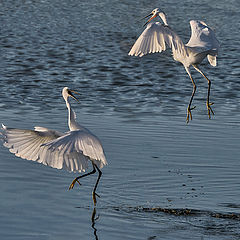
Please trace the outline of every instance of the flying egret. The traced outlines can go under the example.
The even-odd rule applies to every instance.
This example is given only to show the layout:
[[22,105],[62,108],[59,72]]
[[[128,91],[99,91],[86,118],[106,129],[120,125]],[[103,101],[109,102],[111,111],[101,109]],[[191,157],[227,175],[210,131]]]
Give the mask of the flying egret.
[[90,172],[75,178],[71,184],[69,190],[73,188],[76,182],[80,184],[79,179],[94,173],[98,171],[98,177],[92,193],[94,205],[96,205],[96,196],[100,196],[95,192],[102,173],[100,169],[107,163],[103,149],[100,140],[87,129],[76,122],[76,117],[75,113],[71,107],[69,100],[69,97],[71,97],[78,101],[78,100],[72,93],[78,93],[65,86],[62,91],[62,95],[66,103],[68,110],[68,125],[70,131],[63,133],[42,127],[37,127],[33,130],[28,130],[9,128],[3,125],[1,134],[3,135],[4,141],[4,146],[8,148],[10,152],[21,158],[38,162],[51,167],[59,169],[65,169],[74,172],[84,172],[88,167],[88,163],[90,160],[94,169]]
[[[166,43],[172,50],[174,60],[182,63],[191,80],[193,85],[193,89],[191,97],[188,105],[187,112],[187,116],[186,120],[188,124],[190,118],[192,121],[192,115],[191,111],[196,107],[191,107],[191,106],[196,89],[196,85],[191,75],[190,66],[193,66],[197,71],[201,73],[204,78],[208,81],[208,89],[206,105],[207,107],[209,120],[211,118],[211,114],[215,114],[214,113],[211,107],[212,103],[209,100],[210,94],[211,82],[206,76],[200,69],[198,65],[202,62],[206,56],[208,60],[212,66],[216,66],[217,62],[216,58],[218,54],[219,43],[215,36],[214,32],[202,21],[190,20],[191,31],[191,35],[190,39],[187,44],[184,44],[180,37],[169,27],[165,13],[158,8],[156,8],[147,16],[144,18],[151,17],[147,22],[148,24],[146,28],[134,44],[129,53],[130,56],[137,56],[141,57],[149,53],[161,52],[166,50]],[[157,22],[153,23],[149,23],[152,20],[158,15],[163,22],[163,24]]]

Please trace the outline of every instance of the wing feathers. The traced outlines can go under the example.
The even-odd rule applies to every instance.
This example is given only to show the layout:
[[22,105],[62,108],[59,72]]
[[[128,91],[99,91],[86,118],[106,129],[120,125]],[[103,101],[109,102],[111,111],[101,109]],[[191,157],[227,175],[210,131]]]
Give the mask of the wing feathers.
[[13,153],[17,156],[25,159],[30,160],[36,161],[40,157],[40,153],[41,153],[40,147],[42,144],[62,135],[61,133],[44,128],[43,127],[41,132],[32,130],[28,130],[18,129],[8,128],[3,125],[3,126],[1,133],[2,137],[3,135],[4,142],[4,146],[10,149],[8,150]]
[[41,127],[35,127],[35,130],[31,130],[13,129],[3,126],[1,133],[4,139],[4,146],[10,149],[8,150],[17,156],[28,160],[32,160],[58,169],[66,169],[70,171],[84,171],[88,166],[88,160],[91,159],[100,168],[107,164],[106,158],[101,144],[98,138],[89,132],[84,130],[79,130],[67,132],[65,135],[56,131]]
[[[43,144],[44,147],[47,147],[49,151],[58,151],[63,157],[68,156],[73,156],[76,154],[80,154],[83,156],[86,161],[82,161],[80,165],[78,165],[82,167],[81,168],[85,167],[89,158],[95,162],[100,168],[107,164],[107,163],[103,149],[101,144],[98,138],[92,134],[88,132],[80,130],[75,130],[77,131],[71,131],[65,134],[65,135],[47,143]],[[67,159],[66,164],[66,166],[71,166],[72,169],[72,164],[76,166],[79,164],[79,160],[77,163],[75,160],[72,162]]]
[[129,55],[142,57],[142,56],[150,53],[161,52],[166,50],[166,43],[171,49],[172,47],[173,54],[178,55],[180,52],[186,54],[187,56],[187,52],[184,44],[182,41],[175,32],[171,30],[168,26],[165,26],[158,22],[154,23],[149,23],[146,28],[136,41],[129,53]]
[[204,51],[213,51],[214,53],[215,54],[210,54],[216,56],[218,52],[218,50],[220,46],[215,34],[211,28],[207,26],[207,24],[202,21],[192,20],[190,21],[191,31],[191,36],[188,43],[186,45],[190,47],[196,47],[204,49]]

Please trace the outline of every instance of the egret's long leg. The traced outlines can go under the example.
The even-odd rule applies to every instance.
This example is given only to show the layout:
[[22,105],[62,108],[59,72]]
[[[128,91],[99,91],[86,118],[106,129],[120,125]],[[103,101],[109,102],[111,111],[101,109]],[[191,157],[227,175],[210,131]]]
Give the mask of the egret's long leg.
[[211,82],[199,68],[195,65],[192,66],[197,70],[197,71],[201,73],[201,74],[208,82],[208,91],[206,104],[208,111],[208,116],[210,120],[211,116],[211,112],[214,116],[214,113],[211,107],[212,104],[213,106],[213,103],[210,103],[210,94]]
[[189,121],[189,117],[192,121],[192,116],[191,109],[192,111],[195,107],[195,105],[192,109],[191,106],[193,99],[194,96],[196,91],[196,85],[192,77],[190,72],[189,67],[185,67],[186,70],[191,80],[193,85],[193,89],[191,97],[189,103],[187,110],[187,116],[186,120],[187,124]]
[[91,164],[93,165],[93,170],[90,172],[81,176],[77,177],[74,179],[69,187],[69,191],[71,188],[72,190],[76,182],[77,182],[81,185],[79,181],[78,182],[79,179],[87,176],[95,173],[96,171],[95,164]]
[[96,196],[100,197],[96,192],[97,187],[101,177],[102,173],[98,167],[93,162],[93,166],[94,164],[99,173],[96,183],[93,190],[92,194],[94,205],[95,206],[97,201],[96,200]]

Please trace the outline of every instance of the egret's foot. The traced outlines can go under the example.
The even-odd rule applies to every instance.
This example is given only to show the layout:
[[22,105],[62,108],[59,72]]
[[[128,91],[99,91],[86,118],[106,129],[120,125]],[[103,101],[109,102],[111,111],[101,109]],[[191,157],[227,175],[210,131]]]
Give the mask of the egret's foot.
[[72,182],[70,186],[69,185],[69,190],[73,189],[74,186],[77,181],[79,184],[80,186],[81,184],[76,177]]
[[100,198],[100,197],[96,192],[92,192],[92,196],[94,204],[94,206],[96,206],[97,200],[96,201],[96,196]]
[[96,222],[99,218],[99,214],[97,217],[96,214],[96,208],[94,207],[92,214],[92,215],[91,219],[93,224],[95,224],[95,220]]
[[195,106],[191,108],[189,107],[191,106],[188,106],[187,111],[187,115],[186,122],[189,123],[189,120],[192,120],[192,115],[191,110],[195,109],[197,107]]
[[207,102],[206,105],[207,105],[208,115],[209,119],[211,119],[211,114],[214,115],[214,113],[211,107],[211,105],[215,104],[213,103],[211,103]]

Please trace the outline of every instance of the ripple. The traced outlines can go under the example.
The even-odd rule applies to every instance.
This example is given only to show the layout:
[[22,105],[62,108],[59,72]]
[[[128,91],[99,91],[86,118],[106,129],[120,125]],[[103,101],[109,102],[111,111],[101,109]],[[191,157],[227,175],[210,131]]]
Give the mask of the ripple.
[[[182,65],[173,61],[170,51],[138,58],[128,56],[128,52],[142,29],[142,22],[135,20],[144,16],[153,8],[155,3],[130,1],[60,1],[52,0],[30,1],[2,1],[0,11],[1,26],[0,31],[1,57],[0,62],[1,86],[1,121],[13,127],[32,128],[35,124],[62,131],[67,129],[67,111],[61,96],[62,86],[68,86],[80,92],[80,104],[73,103],[74,109],[79,117],[79,122],[89,127],[103,141],[110,164],[104,169],[103,180],[99,189],[102,196],[96,209],[100,219],[94,224],[100,239],[106,239],[205,239],[239,239],[239,147],[240,84],[239,75],[239,34],[232,35],[239,26],[239,1],[234,1],[230,4],[223,1],[214,2],[206,1],[185,5],[181,2],[171,1],[164,6],[172,26],[187,43],[190,33],[188,19],[203,19],[214,27],[221,46],[217,67],[213,68],[204,63],[202,69],[212,81],[211,99],[214,103],[215,116],[211,121],[207,119],[206,102],[207,84],[200,74],[191,70],[198,87],[193,104],[197,106],[193,113],[194,120],[187,127],[185,123],[186,108],[191,95],[192,84]],[[2,238],[39,239],[49,238],[54,239],[89,239],[94,237],[89,206],[91,199],[91,189],[95,179],[89,179],[78,191],[66,192],[67,186],[73,176],[65,172],[60,172],[16,158],[1,148],[1,215],[1,234]]]

